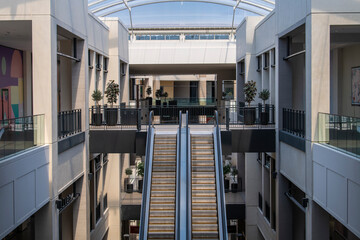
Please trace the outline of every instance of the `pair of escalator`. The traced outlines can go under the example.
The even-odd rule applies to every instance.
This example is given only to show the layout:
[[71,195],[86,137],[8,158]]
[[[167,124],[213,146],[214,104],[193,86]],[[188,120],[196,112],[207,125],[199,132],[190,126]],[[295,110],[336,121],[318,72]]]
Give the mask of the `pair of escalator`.
[[[214,133],[204,134],[194,134],[190,135],[190,130],[186,131],[185,138],[190,139],[187,141],[181,140],[181,129],[175,134],[168,134],[154,133],[154,128],[148,132],[148,146],[146,160],[145,178],[144,183],[143,198],[141,214],[140,239],[171,239],[175,240],[190,239],[227,239],[225,210],[223,193],[222,168],[216,152],[222,152],[217,141],[216,127]],[[179,194],[185,194],[178,185],[183,184],[187,192],[187,198],[181,198]],[[186,222],[181,222],[179,214],[186,215]],[[188,161],[189,165],[179,163],[179,161]],[[185,143],[189,146],[181,148],[181,143]],[[188,228],[184,228],[183,224],[188,224]],[[188,157],[180,158],[179,155]],[[184,171],[183,175],[178,171]],[[184,170],[184,166],[189,169]],[[185,181],[187,177],[190,181]]]

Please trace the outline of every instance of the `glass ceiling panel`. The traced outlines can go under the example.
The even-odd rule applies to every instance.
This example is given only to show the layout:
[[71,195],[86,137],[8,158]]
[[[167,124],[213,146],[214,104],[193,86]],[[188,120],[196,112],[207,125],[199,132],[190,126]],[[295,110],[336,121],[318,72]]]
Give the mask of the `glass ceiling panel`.
[[[267,15],[274,7],[272,0],[243,0],[239,1],[233,0],[189,0],[185,1],[167,0],[128,0],[124,2],[123,0],[89,0],[89,10],[98,16],[115,17],[119,17],[129,28],[131,24],[130,18],[134,28],[145,27],[231,27],[233,18],[234,18],[234,26],[237,26],[245,16]],[[131,9],[131,18],[128,10]],[[236,12],[234,10],[236,6]]]

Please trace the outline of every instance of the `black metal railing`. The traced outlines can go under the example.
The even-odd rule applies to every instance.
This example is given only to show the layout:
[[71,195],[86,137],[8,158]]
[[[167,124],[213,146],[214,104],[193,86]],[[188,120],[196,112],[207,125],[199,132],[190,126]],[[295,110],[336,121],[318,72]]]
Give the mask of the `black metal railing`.
[[66,111],[60,112],[58,114],[58,138],[64,138],[82,131],[81,120],[81,109],[77,109],[75,110]]
[[217,110],[224,115],[226,129],[233,128],[246,127],[244,126],[250,127],[265,128],[269,127],[273,127],[275,123],[275,109],[274,105],[270,105],[266,104],[265,107],[260,104],[257,106],[243,107],[245,106],[241,105],[224,107]]
[[11,155],[22,151],[35,146],[39,146],[44,145],[44,115],[35,115],[31,116],[16,118],[12,119],[0,120],[0,160],[6,157]]
[[305,136],[305,111],[299,110],[289,109],[283,108],[283,122],[282,127],[283,131],[285,131],[295,135],[299,137],[304,138]]
[[144,117],[140,114],[143,112],[139,109],[133,107],[113,106],[112,107],[104,105],[105,106],[92,106],[90,109],[90,125],[93,127],[112,127],[117,126],[123,128],[136,128],[141,129],[141,125],[147,125],[148,121],[148,115]]
[[115,106],[111,107],[104,105],[106,106],[94,106],[89,109],[90,113],[90,124],[92,128],[105,128],[105,129],[114,127],[121,128],[135,128],[139,131],[145,129],[149,122],[149,113],[153,110],[153,118],[152,123],[156,125],[160,124],[179,125],[179,112],[188,113],[188,123],[192,125],[213,125],[215,122],[215,118],[214,111],[218,112],[219,127],[224,128],[243,128],[247,127],[256,128],[273,128],[275,123],[275,109],[273,105],[244,107],[243,105],[231,106],[203,106],[199,105],[187,106],[142,106],[141,108],[137,108],[128,106]]

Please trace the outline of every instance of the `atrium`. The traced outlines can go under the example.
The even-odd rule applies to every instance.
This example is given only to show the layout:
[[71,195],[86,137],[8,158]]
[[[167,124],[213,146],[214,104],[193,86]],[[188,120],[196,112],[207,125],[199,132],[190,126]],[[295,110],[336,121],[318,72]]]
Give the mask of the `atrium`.
[[198,240],[202,239],[243,240],[360,240],[360,4],[358,0],[134,0],[1,0],[0,8],[0,239],[9,240]]

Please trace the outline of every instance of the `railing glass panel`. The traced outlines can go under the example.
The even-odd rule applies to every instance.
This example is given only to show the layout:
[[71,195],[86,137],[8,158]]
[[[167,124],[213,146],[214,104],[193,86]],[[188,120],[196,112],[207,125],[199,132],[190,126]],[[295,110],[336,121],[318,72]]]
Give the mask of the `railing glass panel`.
[[34,115],[36,116],[31,116],[12,119],[2,120],[0,122],[0,160],[11,155],[33,147],[38,146],[44,145],[44,115]]
[[357,156],[360,156],[360,118],[330,114],[323,113],[319,113],[318,122],[318,126],[317,141],[328,145]]

